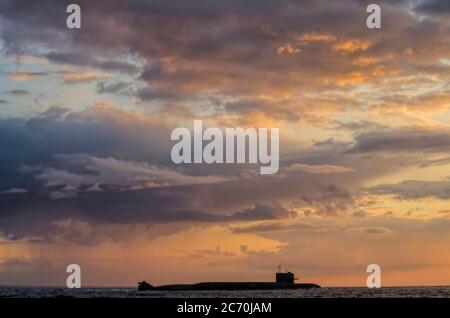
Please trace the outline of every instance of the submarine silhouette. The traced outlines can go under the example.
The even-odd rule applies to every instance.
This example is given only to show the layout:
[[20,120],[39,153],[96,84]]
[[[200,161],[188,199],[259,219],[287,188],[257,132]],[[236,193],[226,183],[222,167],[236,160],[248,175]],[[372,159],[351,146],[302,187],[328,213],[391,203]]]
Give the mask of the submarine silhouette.
[[181,284],[167,285],[153,286],[145,281],[139,282],[138,285],[138,291],[180,291],[193,290],[197,291],[212,290],[266,290],[289,289],[303,289],[322,288],[318,285],[313,283],[295,283],[296,279],[293,272],[282,272],[278,271],[275,276],[275,282],[204,282],[193,284]]

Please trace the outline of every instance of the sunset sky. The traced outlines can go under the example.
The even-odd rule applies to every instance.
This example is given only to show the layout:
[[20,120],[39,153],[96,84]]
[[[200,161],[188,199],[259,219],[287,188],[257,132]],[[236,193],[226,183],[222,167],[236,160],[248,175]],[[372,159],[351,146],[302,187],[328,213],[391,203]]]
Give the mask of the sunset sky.
[[[278,262],[301,277],[299,282],[314,282],[324,286],[366,286],[366,266],[374,262],[382,267],[382,285],[450,285],[450,1],[446,0],[169,0],[139,0],[51,1],[1,0],[0,13],[0,285],[65,286],[67,264],[75,263],[81,265],[83,286],[132,286],[144,279],[153,284],[211,281],[273,281]],[[204,127],[280,128],[280,169],[275,175],[260,175],[258,166],[245,164],[176,165],[171,162],[171,131],[177,127],[192,127],[194,119],[202,119]],[[377,2],[382,8],[382,28],[371,30],[366,27],[366,6]],[[82,29],[66,28],[66,5],[78,2],[82,13]]]

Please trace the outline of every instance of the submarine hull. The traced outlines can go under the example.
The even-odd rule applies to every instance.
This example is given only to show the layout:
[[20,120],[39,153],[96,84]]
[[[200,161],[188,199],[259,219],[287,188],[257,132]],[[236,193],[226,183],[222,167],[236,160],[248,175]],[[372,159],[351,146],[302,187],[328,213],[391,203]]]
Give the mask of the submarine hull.
[[138,283],[138,289],[141,291],[147,290],[164,291],[186,291],[191,290],[196,291],[219,290],[227,290],[231,291],[236,290],[271,290],[304,289],[320,288],[319,285],[311,283],[295,283],[295,275],[291,272],[280,272],[280,269],[275,276],[275,282],[204,282],[193,284],[181,284],[169,285],[153,286],[144,281]]
[[229,291],[238,290],[275,290],[298,289],[305,289],[320,288],[320,286],[316,284],[311,283],[291,284],[285,284],[265,282],[210,282],[206,283],[188,284],[169,285],[155,286],[156,287],[151,286],[147,289],[143,288],[139,290],[171,291],[186,291],[191,290],[196,291],[219,290],[231,290]]

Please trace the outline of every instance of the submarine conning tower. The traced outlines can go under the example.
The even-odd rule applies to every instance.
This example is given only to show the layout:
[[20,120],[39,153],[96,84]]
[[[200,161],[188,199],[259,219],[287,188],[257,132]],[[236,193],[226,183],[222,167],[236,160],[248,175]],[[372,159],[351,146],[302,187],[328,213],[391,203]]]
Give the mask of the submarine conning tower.
[[288,271],[289,272],[277,272],[276,275],[276,283],[278,284],[293,285],[295,280],[295,277],[293,273]]

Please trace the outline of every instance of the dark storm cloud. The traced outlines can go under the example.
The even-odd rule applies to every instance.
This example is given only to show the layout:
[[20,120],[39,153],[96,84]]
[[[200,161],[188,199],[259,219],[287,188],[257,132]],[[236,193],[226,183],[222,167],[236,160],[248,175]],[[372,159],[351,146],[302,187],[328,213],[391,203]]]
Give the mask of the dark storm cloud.
[[[277,220],[294,218],[300,210],[310,210],[317,215],[326,217],[340,215],[356,209],[351,187],[366,177],[358,174],[301,174],[287,170],[282,176],[266,177],[244,173],[248,167],[236,166],[182,166],[183,170],[175,170],[170,161],[170,128],[157,117],[148,116],[141,112],[121,109],[110,104],[98,104],[76,112],[60,106],[52,107],[42,114],[28,120],[20,119],[0,119],[0,192],[6,192],[0,194],[0,231],[16,239],[32,236],[48,239],[68,229],[57,225],[65,220],[78,220],[92,224],[111,224],[212,223],[247,222],[259,220]],[[339,160],[343,148],[341,144],[328,143],[324,145],[302,150],[302,159],[290,160],[287,167],[298,162],[309,164],[343,164]],[[377,176],[379,169],[369,162],[362,161],[361,171]],[[292,210],[286,202],[294,202],[297,210]],[[10,191],[21,188],[25,191]],[[383,170],[387,165],[383,162]]]
[[424,199],[422,198],[432,197],[444,200],[450,199],[450,180],[438,181],[430,181],[412,180],[408,180],[395,184],[383,184],[369,188],[368,187],[367,191],[373,194],[382,195],[392,195],[401,199],[410,200]]
[[[238,179],[217,177],[193,169],[187,174],[172,168],[167,157],[170,152],[168,137],[171,131],[156,118],[149,117],[137,112],[122,110],[108,104],[99,104],[80,111],[72,111],[60,106],[53,106],[40,115],[29,119],[0,119],[0,232],[11,238],[38,237],[46,239],[65,230],[57,224],[65,220],[79,220],[94,224],[149,224],[189,222],[218,222],[276,220],[294,217],[297,213],[276,202],[279,195],[273,191],[273,187],[281,189],[280,185],[260,186],[257,179],[243,182]],[[344,192],[334,186],[320,188],[322,199],[346,196]],[[267,202],[267,193],[271,193],[272,202]],[[289,192],[296,193],[302,190],[292,188]],[[229,200],[235,191],[241,194]],[[296,179],[287,182],[293,183]]]
[[[53,154],[86,153],[103,156],[114,155],[137,160],[147,159],[156,161],[169,160],[170,146],[165,142],[159,142],[170,136],[170,129],[162,123],[155,120],[148,120],[135,113],[126,111],[107,104],[99,104],[79,112],[69,112],[68,109],[56,106],[38,116],[28,120],[20,119],[3,119],[0,128],[2,132],[0,139],[0,150],[4,157],[13,160],[17,163],[32,164],[51,160]],[[133,126],[129,126],[129,121],[134,121]]]
[[[246,176],[242,166],[224,167],[211,166],[201,167],[184,166],[182,170],[175,169],[170,162],[170,127],[158,118],[135,111],[121,109],[110,104],[97,104],[80,111],[73,111],[61,106],[53,106],[40,115],[27,120],[21,119],[1,119],[0,124],[0,192],[0,217],[1,231],[15,238],[22,238],[28,236],[49,237],[67,229],[54,225],[67,219],[78,220],[94,224],[147,224],[200,222],[200,223],[288,219],[296,217],[297,213],[285,204],[286,200],[296,202],[295,206],[310,209],[319,216],[336,216],[354,208],[354,198],[347,185],[356,182],[362,176],[343,176],[339,174],[303,174],[300,179],[297,173],[288,170],[279,177]],[[321,152],[314,146],[310,157],[307,150],[303,150],[305,164],[333,164],[338,158],[342,148],[332,143],[316,147],[329,147]],[[376,174],[376,169],[372,168],[366,171]],[[17,192],[10,189],[22,189],[26,191]],[[32,223],[22,220],[33,219]]]
[[[33,174],[22,173],[26,167],[33,169],[42,165],[42,169],[57,163],[54,156],[58,154],[74,154],[83,153],[101,157],[119,157],[124,160],[145,161],[161,164],[169,161],[170,145],[165,141],[170,134],[169,128],[161,123],[143,118],[138,115],[106,105],[101,106],[97,105],[80,112],[69,112],[66,108],[54,106],[39,116],[27,120],[23,119],[0,119],[0,191],[6,191],[12,188],[35,188],[38,181]],[[129,121],[133,121],[133,125],[129,125]],[[57,164],[54,168],[58,168]]]
[[[69,197],[55,200],[40,192],[5,195],[0,196],[0,232],[12,239],[20,239],[26,237],[39,237],[46,240],[50,239],[54,235],[61,233],[65,229],[59,227],[57,223],[67,220],[77,220],[94,224],[119,224],[123,225],[132,224],[191,223],[199,222],[203,223],[241,221],[272,220],[292,217],[294,214],[281,205],[272,203],[259,203],[251,208],[227,214],[214,214],[191,208],[189,192],[176,187],[171,189],[154,189],[126,191],[83,192],[74,197]],[[33,222],[26,222],[22,220],[33,220]]]
[[406,129],[391,130],[373,131],[367,133],[363,133],[355,138],[355,146],[349,151],[355,153],[386,152],[447,152],[450,148],[450,132],[445,129],[404,128]]
[[450,12],[450,2],[446,0],[421,0],[418,5],[414,6],[414,10],[419,13],[432,14],[449,14]]

